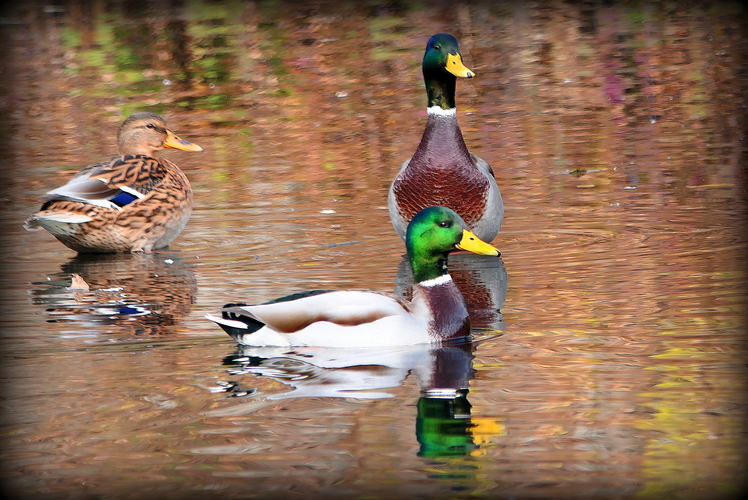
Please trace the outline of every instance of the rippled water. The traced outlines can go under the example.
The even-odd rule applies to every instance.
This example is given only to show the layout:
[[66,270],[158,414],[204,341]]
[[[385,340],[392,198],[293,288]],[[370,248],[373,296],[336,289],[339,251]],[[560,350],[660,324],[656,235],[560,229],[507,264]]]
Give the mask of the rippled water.
[[[71,2],[60,12],[32,2],[8,10],[2,30],[10,72],[2,84],[3,132],[9,166],[3,170],[2,239],[3,374],[2,477],[6,492],[18,498],[352,497],[437,498],[726,498],[740,493],[745,475],[745,109],[746,29],[744,10],[727,2],[701,6],[482,2],[426,8],[416,3],[189,2],[179,5]],[[202,316],[231,300],[261,301],[312,288],[369,288],[408,296],[410,278],[386,209],[386,191],[401,162],[415,151],[426,117],[419,63],[428,36],[441,30],[456,34],[474,79],[457,82],[458,114],[467,145],[492,164],[507,207],[504,225],[494,244],[503,251],[500,259],[454,254],[449,268],[469,301],[475,331],[473,344],[386,350],[241,349]],[[82,166],[112,155],[117,124],[136,108],[162,112],[176,133],[205,147],[205,153],[166,152],[188,174],[196,193],[196,213],[170,251],[151,255],[77,256],[44,232],[24,232],[22,222],[38,205],[37,198]],[[73,273],[86,280],[89,291],[69,290]]]

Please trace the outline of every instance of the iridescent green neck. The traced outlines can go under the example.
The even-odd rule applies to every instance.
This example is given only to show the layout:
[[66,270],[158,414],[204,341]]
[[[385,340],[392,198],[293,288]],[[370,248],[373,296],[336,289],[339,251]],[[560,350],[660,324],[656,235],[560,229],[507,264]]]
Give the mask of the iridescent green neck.
[[437,106],[444,110],[455,109],[455,99],[456,77],[444,71],[436,72],[429,72],[424,69],[424,77],[428,98],[428,107]]
[[407,251],[413,274],[414,282],[418,283],[429,280],[448,274],[447,261],[447,254],[431,251],[417,241],[407,240],[406,245]]

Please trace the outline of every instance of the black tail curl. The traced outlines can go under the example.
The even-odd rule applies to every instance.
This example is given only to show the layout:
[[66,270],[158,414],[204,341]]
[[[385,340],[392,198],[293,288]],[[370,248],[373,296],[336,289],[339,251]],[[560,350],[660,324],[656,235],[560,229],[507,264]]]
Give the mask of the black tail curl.
[[245,324],[246,328],[239,328],[228,325],[219,324],[223,330],[235,339],[236,341],[241,343],[241,339],[246,335],[250,335],[266,325],[255,318],[242,309],[242,306],[246,306],[246,303],[230,303],[223,306],[221,313],[223,319],[238,321]]

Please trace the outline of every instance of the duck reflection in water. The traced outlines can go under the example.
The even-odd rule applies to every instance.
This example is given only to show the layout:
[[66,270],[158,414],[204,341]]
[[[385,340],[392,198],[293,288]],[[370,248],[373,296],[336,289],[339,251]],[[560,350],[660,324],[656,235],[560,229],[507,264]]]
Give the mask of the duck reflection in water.
[[126,335],[156,335],[173,333],[189,313],[197,293],[197,280],[177,253],[165,252],[154,254],[79,254],[62,265],[60,272],[47,281],[33,282],[31,291],[33,304],[44,305],[50,322],[68,321],[78,323],[86,327],[92,327],[92,331]]
[[[291,387],[291,391],[268,394],[237,381],[221,382],[216,388],[209,388],[214,392],[224,392],[232,396],[245,396],[250,399],[245,403],[209,412],[211,416],[235,416],[251,413],[275,401],[296,398],[327,397],[358,399],[374,399],[394,397],[387,389],[399,387],[411,373],[420,388],[415,428],[421,456],[434,457],[473,454],[479,451],[480,443],[487,441],[484,422],[471,422],[470,413],[471,406],[467,398],[469,381],[473,375],[472,361],[474,345],[467,342],[459,344],[434,346],[424,345],[384,348],[253,347],[240,345],[236,353],[224,359],[224,364],[232,367],[227,371],[232,376],[253,375],[263,376]],[[481,429],[480,437],[475,433],[476,427]]]

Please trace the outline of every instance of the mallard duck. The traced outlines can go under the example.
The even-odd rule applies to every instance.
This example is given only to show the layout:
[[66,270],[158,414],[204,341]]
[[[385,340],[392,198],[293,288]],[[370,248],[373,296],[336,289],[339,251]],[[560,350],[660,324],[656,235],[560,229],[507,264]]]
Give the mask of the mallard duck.
[[431,37],[427,44],[422,66],[428,100],[426,127],[421,140],[412,158],[404,162],[389,191],[388,204],[391,219],[397,233],[404,239],[408,222],[420,210],[428,206],[439,205],[451,208],[460,214],[471,229],[482,240],[490,242],[496,237],[502,223],[504,210],[502,198],[492,170],[487,162],[468,151],[458,124],[455,105],[455,93],[456,77],[472,78],[475,74],[464,66],[456,38],[448,34],[438,34]]
[[188,151],[202,151],[201,147],[178,137],[168,129],[163,118],[153,113],[141,112],[132,115],[123,122],[118,131],[118,147],[120,155],[107,162],[88,166],[74,176],[67,184],[48,192],[40,210],[27,219],[25,226],[27,230],[46,229],[68,248],[84,253],[146,252],[167,247],[183,230],[191,214],[193,206],[193,193],[187,177],[174,163],[156,156],[155,152],[164,148],[172,148]]
[[444,207],[429,207],[415,215],[408,227],[405,244],[414,279],[413,298],[409,303],[395,297],[372,291],[350,290],[319,290],[302,292],[259,305],[249,305],[242,303],[227,304],[222,308],[220,317],[205,315],[208,319],[218,324],[240,344],[258,346],[302,346],[357,347],[411,345],[436,342],[467,336],[470,332],[470,322],[464,298],[448,273],[447,264],[448,253],[460,249],[483,255],[501,255],[497,249],[477,238],[455,211]]

